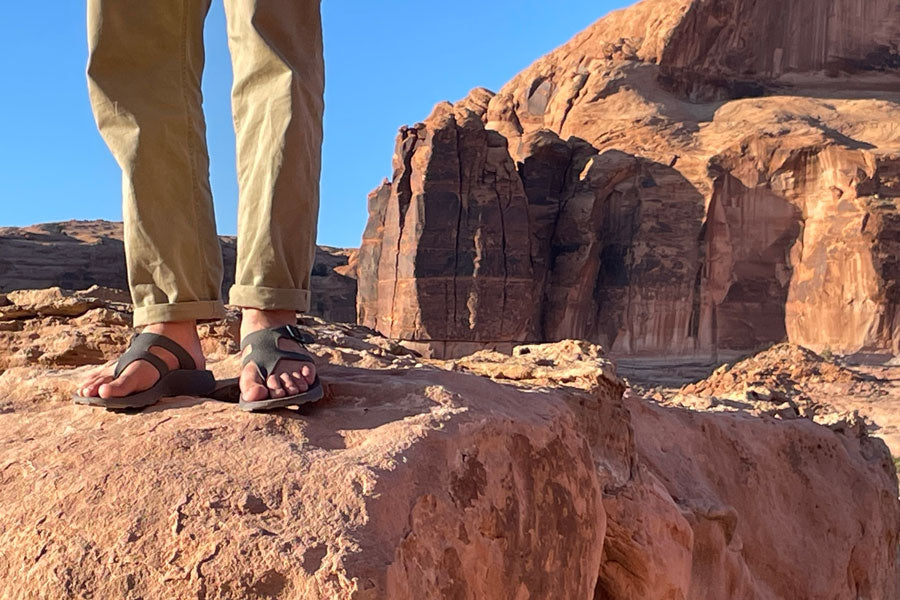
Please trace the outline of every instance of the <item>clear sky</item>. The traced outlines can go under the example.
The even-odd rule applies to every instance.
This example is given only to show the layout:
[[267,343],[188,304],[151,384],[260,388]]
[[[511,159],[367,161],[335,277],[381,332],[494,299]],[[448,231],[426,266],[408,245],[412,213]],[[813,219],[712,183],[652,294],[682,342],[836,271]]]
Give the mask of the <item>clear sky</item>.
[[[472,87],[483,86],[495,91],[515,74],[611,10],[631,3],[625,0],[456,0],[452,3],[411,0],[323,0],[326,72],[326,106],[319,244],[357,247],[366,217],[366,194],[390,174],[390,160],[398,127],[424,119],[437,101],[461,99]],[[97,133],[88,102],[85,78],[86,50],[84,0],[50,0],[46,2],[9,2],[4,8],[4,29],[0,42],[0,227],[73,219],[121,219],[119,170]],[[204,85],[213,190],[219,230],[223,235],[235,233],[237,193],[229,94],[231,79],[222,0],[214,0],[206,26],[207,60]]]

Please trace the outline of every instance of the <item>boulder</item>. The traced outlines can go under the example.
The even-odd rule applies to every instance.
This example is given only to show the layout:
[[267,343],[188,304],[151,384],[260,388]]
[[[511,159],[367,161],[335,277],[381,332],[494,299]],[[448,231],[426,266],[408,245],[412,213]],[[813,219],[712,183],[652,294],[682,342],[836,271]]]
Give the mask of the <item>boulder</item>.
[[[67,395],[94,366],[72,367],[67,357],[90,345],[87,363],[99,364],[125,347],[130,328],[109,318],[118,307],[105,301],[79,316],[37,315],[22,318],[23,329],[3,334],[32,360],[0,367],[0,589],[4,598],[382,598],[402,599],[550,598],[573,599],[896,598],[900,509],[896,475],[884,444],[859,428],[827,427],[802,418],[780,419],[743,412],[705,413],[661,406],[629,393],[599,346],[579,340],[517,346],[511,356],[488,351],[454,362],[422,358],[365,327],[305,317],[301,324],[317,337],[309,349],[318,355],[327,396],[314,406],[265,414],[245,414],[230,404],[189,397],[172,398],[141,412],[112,412],[72,404]],[[236,312],[225,321],[205,326],[202,342],[218,376],[234,375],[240,367],[234,339]],[[45,351],[56,342],[68,345],[68,356]]]

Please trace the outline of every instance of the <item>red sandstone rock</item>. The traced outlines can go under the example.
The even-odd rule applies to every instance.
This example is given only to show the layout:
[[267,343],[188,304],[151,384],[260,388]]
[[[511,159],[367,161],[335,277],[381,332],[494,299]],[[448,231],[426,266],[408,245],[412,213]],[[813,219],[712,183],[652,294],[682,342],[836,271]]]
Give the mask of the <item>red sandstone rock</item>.
[[[102,221],[70,221],[59,223],[48,223],[24,228],[0,227],[0,293],[15,290],[56,286],[72,290],[83,290],[95,285],[122,290],[127,288],[121,223]],[[355,320],[356,283],[354,278],[339,272],[348,262],[350,251],[338,248],[318,246],[311,284],[313,289],[310,313],[333,321],[350,322]],[[233,282],[236,251],[235,237],[221,236],[221,240],[225,270],[223,293],[227,301],[227,292]]]
[[778,391],[782,396],[792,396],[802,393],[805,386],[811,383],[851,383],[868,381],[868,379],[853,371],[838,364],[826,360],[808,349],[789,344],[780,344],[733,364],[721,366],[706,379],[684,386],[683,391],[688,394],[723,396],[729,394],[742,393],[749,389],[760,387]]
[[[363,251],[386,267],[360,270],[359,321],[439,355],[458,355],[482,347],[505,348],[522,341],[589,338],[616,353],[718,356],[785,340],[835,352],[900,353],[900,211],[900,9],[891,1],[790,2],[729,0],[646,1],[607,16],[515,77],[494,96],[481,87],[456,104],[453,112],[480,116],[488,130],[506,137],[507,158],[498,139],[496,164],[515,163],[493,186],[501,198],[527,197],[528,240],[509,235],[493,241],[512,262],[529,255],[532,286],[507,286],[500,305],[515,308],[520,330],[498,331],[496,313],[455,300],[452,322],[475,322],[471,329],[410,326],[444,321],[448,304],[433,293],[442,277],[480,279],[470,271],[434,270],[438,264],[466,265],[465,250],[493,230],[456,227],[445,207],[462,207],[460,223],[481,219],[479,210],[468,211],[471,186],[459,185],[482,172],[478,155],[420,151],[415,162],[406,162],[411,138],[402,133],[394,163],[401,167],[376,196],[383,207],[400,181],[417,181],[419,210],[403,214],[405,232],[441,229],[462,248],[458,255],[438,259],[412,234],[399,246],[393,233],[400,227],[376,210],[363,239]],[[446,126],[431,119],[416,128],[416,139],[427,139]],[[399,284],[389,265],[428,264],[429,270],[407,271]],[[478,194],[487,195],[492,179],[481,178]],[[510,202],[518,224],[521,204]],[[445,182],[439,193],[428,185]]]
[[393,182],[377,189],[369,198],[370,218],[359,253],[357,272],[361,280],[358,301],[359,322],[401,340],[430,340],[435,343],[471,341],[473,350],[496,341],[508,342],[530,340],[534,285],[529,249],[528,201],[502,136],[485,128],[477,113],[442,103],[422,125],[400,131],[395,158]]
[[[3,598],[228,598],[391,599],[496,598],[623,599],[894,598],[898,594],[896,568],[900,511],[896,476],[884,444],[859,428],[825,427],[800,418],[782,420],[740,412],[719,415],[664,407],[622,393],[624,388],[598,346],[582,341],[517,346],[511,357],[486,351],[456,362],[421,359],[363,327],[303,319],[318,339],[310,348],[320,357],[327,398],[315,406],[260,416],[198,398],[175,398],[136,414],[113,413],[72,404],[67,395],[91,366],[71,369],[73,354],[98,365],[125,345],[131,329],[110,315],[122,314],[117,303],[52,291],[17,294],[4,307],[20,301],[38,310],[17,319],[19,331],[5,331],[0,358],[12,347],[33,359],[0,366],[0,589]],[[239,370],[232,316],[204,332],[213,370],[223,377]]]

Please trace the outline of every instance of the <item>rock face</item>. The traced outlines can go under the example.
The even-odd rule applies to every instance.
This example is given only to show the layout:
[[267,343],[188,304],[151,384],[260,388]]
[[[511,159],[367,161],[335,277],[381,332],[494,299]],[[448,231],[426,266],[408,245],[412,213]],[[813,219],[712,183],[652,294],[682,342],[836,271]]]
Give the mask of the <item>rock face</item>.
[[[127,288],[121,223],[104,221],[70,221],[58,223],[48,223],[25,228],[0,227],[0,292],[23,289],[58,286],[70,290],[84,290],[94,285],[123,290]],[[347,274],[347,266],[351,251],[339,248],[318,246],[312,277],[313,299],[310,313],[332,321],[345,322],[355,321],[356,281]],[[223,297],[227,299],[227,293],[234,279],[236,251],[235,237],[221,236],[221,240],[225,270],[223,285]]]
[[[128,343],[127,313],[103,288],[73,295],[56,290],[16,292],[2,298],[0,390],[0,596],[8,599],[82,597],[111,598],[506,599],[622,599],[897,598],[897,555],[900,512],[896,475],[884,444],[862,430],[744,412],[706,413],[663,407],[628,393],[597,345],[579,341],[517,346],[511,356],[485,350],[455,362],[424,359],[363,327],[305,318],[303,324],[314,332],[327,397],[315,406],[266,415],[241,413],[233,405],[179,397],[138,413],[114,413],[72,404],[66,397],[77,379]],[[203,345],[218,376],[237,373],[236,316],[203,327]]]
[[894,0],[749,1],[741,0],[646,0],[628,9],[610,14],[518,75],[496,94],[479,87],[458,103],[439,105],[425,122],[401,131],[395,152],[393,177],[370,195],[370,217],[360,252],[359,322],[440,356],[457,356],[478,347],[508,348],[520,342],[587,338],[618,354],[716,357],[784,340],[841,353],[900,353],[900,126],[900,5]]
[[531,319],[533,275],[529,254],[528,200],[513,162],[506,149],[506,140],[495,132],[485,130],[482,120],[470,111],[445,104],[438,107],[427,124],[401,130],[392,183],[386,183],[370,195],[370,218],[359,253],[358,276],[365,282],[358,291],[359,322],[372,325],[389,337],[411,340],[426,339],[434,342],[472,340],[472,350],[495,341],[525,340]]

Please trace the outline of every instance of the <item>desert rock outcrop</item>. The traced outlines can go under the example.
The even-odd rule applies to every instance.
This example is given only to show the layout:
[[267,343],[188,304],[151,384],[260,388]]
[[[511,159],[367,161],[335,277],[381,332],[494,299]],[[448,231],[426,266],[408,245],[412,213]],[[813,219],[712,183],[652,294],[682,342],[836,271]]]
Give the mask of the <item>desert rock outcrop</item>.
[[[663,407],[628,393],[598,346],[581,341],[516,346],[511,356],[485,350],[458,361],[427,360],[363,327],[305,318],[303,324],[314,333],[327,397],[315,406],[267,415],[242,413],[232,405],[193,398],[173,398],[140,413],[115,413],[72,404],[67,397],[78,377],[123,349],[130,335],[125,308],[101,288],[75,295],[57,290],[15,292],[3,297],[0,327],[4,351],[22,358],[0,364],[0,596],[4,598],[63,597],[168,598],[497,598],[623,599],[893,598],[898,594],[896,568],[900,512],[896,476],[884,444],[858,429],[824,427],[804,418],[706,413]],[[234,313],[226,321],[204,325],[202,341],[219,376],[238,371]]]
[[[121,223],[104,221],[69,221],[58,223],[47,223],[24,228],[0,227],[0,293],[14,290],[46,288],[55,286],[71,290],[84,290],[95,285],[122,290],[127,289]],[[312,274],[313,293],[310,313],[332,321],[345,322],[355,321],[356,281],[346,273],[351,251],[319,245]],[[234,278],[236,251],[236,239],[230,236],[220,236],[224,265],[223,294],[225,298]]]
[[787,340],[816,349],[844,353],[900,354],[900,126],[900,7],[895,0],[859,1],[648,0],[604,18],[515,77],[495,94],[480,87],[455,104],[442,104],[422,123],[401,132],[395,152],[393,177],[370,196],[370,217],[360,252],[359,322],[439,356],[457,356],[481,347],[508,349],[520,342],[586,338],[618,354],[720,357]]

